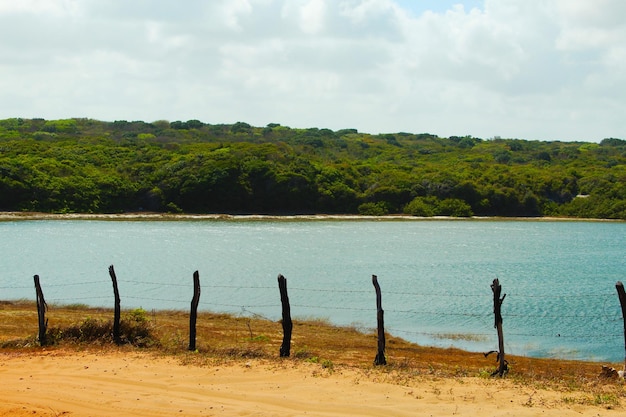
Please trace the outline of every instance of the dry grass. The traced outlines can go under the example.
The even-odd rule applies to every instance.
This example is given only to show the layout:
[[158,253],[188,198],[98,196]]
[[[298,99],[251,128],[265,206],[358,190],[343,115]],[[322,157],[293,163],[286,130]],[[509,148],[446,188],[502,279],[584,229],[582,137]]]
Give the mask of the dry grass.
[[[371,372],[381,372],[389,380],[401,383],[410,378],[454,378],[471,377],[488,378],[497,365],[493,356],[486,358],[482,354],[453,349],[446,349],[420,346],[392,336],[387,337],[387,366],[374,368],[373,363],[377,348],[376,334],[363,334],[354,328],[332,326],[325,320],[294,320],[290,360],[315,362],[330,371],[338,367],[356,367]],[[261,319],[203,312],[198,315],[196,352],[188,352],[189,317],[187,312],[175,311],[135,311],[122,312],[122,320],[138,322],[149,330],[151,342],[143,345],[159,354],[177,355],[186,363],[198,365],[249,358],[261,358],[278,361],[279,350],[282,340],[282,327],[280,323]],[[574,396],[563,398],[573,403],[582,402],[613,407],[626,397],[624,382],[599,378],[601,363],[508,356],[510,371],[506,378],[518,384],[564,391],[583,391],[589,395],[583,398]],[[88,308],[80,306],[51,306],[47,314],[50,332],[58,335],[52,338],[56,345],[46,348],[81,349],[87,344],[98,344],[104,349],[116,349],[109,334],[89,341],[59,337],[57,332],[75,334],[85,322],[101,324],[106,334],[113,316],[112,310]],[[0,345],[3,350],[16,350],[41,349],[36,340],[38,318],[34,302],[18,301],[14,302],[0,302]],[[618,368],[619,364],[609,364]]]

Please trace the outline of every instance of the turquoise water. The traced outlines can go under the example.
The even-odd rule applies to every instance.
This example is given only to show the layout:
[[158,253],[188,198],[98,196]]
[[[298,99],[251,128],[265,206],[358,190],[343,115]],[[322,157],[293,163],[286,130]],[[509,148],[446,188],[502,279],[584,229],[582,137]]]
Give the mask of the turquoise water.
[[335,323],[369,329],[376,326],[375,296],[370,276],[379,276],[387,332],[425,345],[454,346],[481,352],[497,348],[497,338],[493,323],[493,301],[490,285],[497,277],[507,295],[502,306],[506,352],[520,355],[614,361],[624,360],[623,322],[615,285],[618,280],[626,281],[626,223],[525,221],[206,221],[128,221],[42,220],[0,222],[0,299],[34,299],[33,275],[38,273],[48,303],[112,306],[113,297],[108,265],[115,264],[123,308],[168,309],[188,310],[193,291],[192,272],[199,270],[202,288],[200,309],[280,319],[281,309],[276,276],[281,273],[287,278],[293,318],[326,318]]

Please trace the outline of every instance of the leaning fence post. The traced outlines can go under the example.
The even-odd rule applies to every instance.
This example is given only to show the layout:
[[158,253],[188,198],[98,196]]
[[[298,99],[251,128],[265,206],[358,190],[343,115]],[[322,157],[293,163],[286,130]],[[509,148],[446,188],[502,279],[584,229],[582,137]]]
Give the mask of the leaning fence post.
[[278,282],[282,307],[282,324],[284,336],[283,337],[283,341],[280,348],[280,357],[289,357],[290,355],[291,340],[293,325],[290,313],[290,306],[287,289],[287,282],[285,277],[280,273],[278,276]]
[[506,294],[500,298],[502,288],[497,278],[492,282],[491,288],[493,293],[494,307],[495,322],[494,326],[497,330],[499,346],[499,350],[497,353],[497,360],[499,360],[499,368],[490,375],[492,376],[498,375],[501,377],[508,372],[508,363],[505,359],[504,344],[503,336],[501,306]]
[[622,312],[624,327],[625,352],[624,365],[624,369],[626,372],[626,294],[623,283],[619,280],[616,284],[616,288],[617,290],[620,303]]
[[193,273],[194,288],[194,292],[193,297],[191,303],[190,320],[189,345],[188,350],[192,351],[196,351],[196,333],[197,311],[198,306],[200,297],[200,283],[198,270]]
[[43,292],[40,285],[40,280],[38,275],[34,275],[34,283],[36,291],[36,302],[38,313],[39,334],[38,336],[40,345],[44,346],[47,344],[46,335],[47,326],[48,322],[45,316],[45,312],[47,309],[47,305],[44,298]]
[[114,292],[114,300],[115,304],[114,309],[113,335],[114,342],[119,345],[121,344],[120,327],[120,321],[121,311],[120,302],[121,304],[119,293],[116,275],[114,270],[114,266],[110,264],[109,269],[109,274],[111,278]]
[[384,312],[382,308],[381,291],[380,287],[378,283],[376,275],[372,275],[372,281],[375,288],[376,294],[377,316],[378,345],[378,351],[374,361],[374,365],[385,365],[387,364],[384,352],[385,352],[385,344],[384,317]]

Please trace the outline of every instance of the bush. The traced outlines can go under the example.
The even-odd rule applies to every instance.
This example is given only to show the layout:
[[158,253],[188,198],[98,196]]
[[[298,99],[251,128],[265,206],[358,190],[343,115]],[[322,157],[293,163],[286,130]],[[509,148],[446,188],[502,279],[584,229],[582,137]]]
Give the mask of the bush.
[[416,197],[409,203],[405,206],[404,211],[405,214],[422,217],[432,217],[435,213],[432,205],[429,200],[423,197]]
[[[49,342],[53,344],[64,342],[83,343],[110,344],[114,342],[113,337],[113,322],[88,318],[79,324],[61,328],[49,328],[47,332]],[[158,341],[153,334],[153,328],[147,317],[145,310],[141,309],[136,309],[127,313],[125,317],[120,321],[120,338],[123,343],[138,347],[149,347],[158,345]]]
[[464,201],[459,199],[446,199],[441,201],[438,205],[437,210],[437,214],[439,215],[457,217],[469,217],[473,216],[473,212],[470,205]]
[[385,202],[380,202],[372,203],[374,202],[362,203],[364,204],[359,205],[358,210],[359,215],[374,216],[382,216],[388,214],[388,209],[386,206]]

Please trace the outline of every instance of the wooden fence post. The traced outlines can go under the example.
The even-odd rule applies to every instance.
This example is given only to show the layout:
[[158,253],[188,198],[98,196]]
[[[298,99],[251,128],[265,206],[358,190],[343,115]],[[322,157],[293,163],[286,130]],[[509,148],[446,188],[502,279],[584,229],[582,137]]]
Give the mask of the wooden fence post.
[[497,353],[497,360],[499,360],[499,368],[490,375],[493,376],[499,375],[501,377],[505,375],[508,371],[508,363],[505,359],[504,344],[503,336],[501,306],[506,294],[500,298],[502,288],[497,278],[492,282],[491,288],[493,293],[494,307],[495,322],[494,326],[497,330],[499,345],[499,350]]
[[626,294],[623,283],[619,280],[616,284],[616,288],[617,290],[620,303],[622,312],[624,329],[625,351],[624,365],[624,369],[626,372]]
[[386,340],[385,342],[384,319],[384,312],[382,308],[381,290],[377,280],[377,276],[372,274],[372,281],[375,288],[376,294],[377,316],[378,347],[378,351],[374,361],[374,365],[385,365],[387,364],[384,352],[385,352],[385,348]]
[[196,333],[197,311],[198,306],[200,297],[200,290],[201,292],[199,276],[198,270],[193,273],[194,291],[193,297],[191,302],[190,321],[189,344],[188,350],[192,351],[196,351]]
[[120,325],[121,308],[120,303],[121,303],[119,293],[116,275],[114,270],[114,266],[110,264],[109,269],[109,274],[112,280],[113,287],[114,293],[114,300],[115,304],[114,309],[113,335],[113,339],[116,344],[121,344]]
[[280,357],[289,357],[290,355],[291,340],[293,325],[290,313],[290,306],[287,289],[287,280],[282,274],[278,274],[278,282],[282,307],[282,324],[284,336],[283,337],[283,341],[280,348]]
[[38,335],[40,346],[44,346],[47,344],[46,333],[48,321],[45,317],[45,313],[47,309],[47,304],[44,298],[43,292],[40,285],[40,280],[38,275],[34,275],[34,283],[36,291],[36,302],[38,313],[39,333]]

